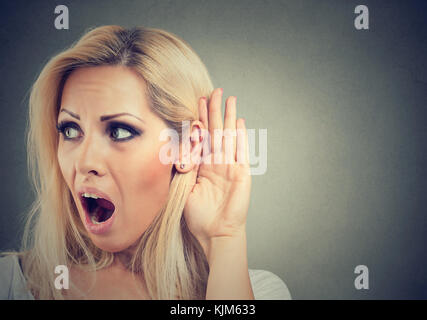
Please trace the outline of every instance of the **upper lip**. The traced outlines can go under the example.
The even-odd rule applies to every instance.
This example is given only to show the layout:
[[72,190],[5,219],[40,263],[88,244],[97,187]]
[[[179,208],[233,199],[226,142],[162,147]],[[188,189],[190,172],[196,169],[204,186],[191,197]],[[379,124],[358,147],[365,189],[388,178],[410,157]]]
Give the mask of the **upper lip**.
[[91,187],[83,187],[78,190],[78,194],[80,198],[82,198],[84,193],[90,193],[95,195],[99,197],[107,200],[113,203],[113,202],[110,197],[106,194],[102,192],[95,188]]

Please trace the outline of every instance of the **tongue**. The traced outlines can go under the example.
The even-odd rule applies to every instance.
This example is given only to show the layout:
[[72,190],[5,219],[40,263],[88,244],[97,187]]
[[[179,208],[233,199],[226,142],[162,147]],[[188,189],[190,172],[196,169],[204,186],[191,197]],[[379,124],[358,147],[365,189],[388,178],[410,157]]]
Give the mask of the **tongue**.
[[103,208],[107,210],[114,210],[115,208],[114,204],[107,200],[105,199],[99,198],[96,200],[98,205]]

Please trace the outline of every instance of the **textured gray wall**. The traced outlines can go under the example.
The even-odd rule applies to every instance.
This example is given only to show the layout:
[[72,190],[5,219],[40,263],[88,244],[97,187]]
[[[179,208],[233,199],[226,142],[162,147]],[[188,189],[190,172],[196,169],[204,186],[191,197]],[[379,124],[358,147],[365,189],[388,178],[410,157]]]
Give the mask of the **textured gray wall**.
[[[238,116],[246,118],[247,128],[268,128],[268,169],[266,174],[253,177],[252,199],[248,220],[249,267],[269,270],[279,275],[287,284],[295,299],[392,299],[427,298],[426,251],[426,200],[427,78],[427,7],[425,1],[308,1],[110,1],[2,1],[0,5],[0,75],[0,98],[2,125],[0,166],[1,182],[0,249],[17,248],[22,231],[21,218],[33,198],[27,178],[25,143],[25,131],[29,88],[48,59],[78,39],[88,27],[111,24],[128,27],[140,25],[165,29],[182,37],[194,48],[208,67],[216,87],[223,87],[226,95],[236,95],[238,99]],[[367,4],[370,11],[370,31],[357,31],[353,26],[355,5]],[[368,265],[370,273],[370,290],[357,291],[354,287],[354,267],[361,264]],[[70,11],[70,30],[54,29],[54,7],[59,4],[66,4]]]

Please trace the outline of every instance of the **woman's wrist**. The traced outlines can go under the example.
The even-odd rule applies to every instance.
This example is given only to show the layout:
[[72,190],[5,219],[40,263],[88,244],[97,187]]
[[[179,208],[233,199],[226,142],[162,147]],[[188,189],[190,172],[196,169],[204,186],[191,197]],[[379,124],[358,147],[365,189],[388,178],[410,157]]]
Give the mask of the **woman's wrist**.
[[224,236],[211,238],[207,249],[207,258],[210,270],[209,275],[207,288],[206,299],[218,299],[247,300],[254,299],[248,269],[246,232],[242,232],[229,236]]
[[244,256],[246,256],[247,238],[245,228],[232,234],[220,236],[216,236],[208,238],[204,238],[204,240],[199,240],[199,241],[207,259],[209,265],[211,265],[214,259],[219,256],[226,253],[231,254],[232,251],[235,251],[239,253],[236,257],[241,256],[243,251],[245,253]]

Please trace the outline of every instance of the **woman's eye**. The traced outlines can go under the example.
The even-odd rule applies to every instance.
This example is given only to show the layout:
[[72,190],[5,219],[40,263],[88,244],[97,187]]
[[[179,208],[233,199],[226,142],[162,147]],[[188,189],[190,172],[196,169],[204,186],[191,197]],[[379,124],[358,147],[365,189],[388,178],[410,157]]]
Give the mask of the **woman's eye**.
[[113,127],[111,131],[111,135],[114,140],[120,140],[127,139],[130,137],[132,137],[132,133],[131,133],[126,129],[119,127]]
[[64,129],[64,133],[67,138],[74,138],[78,136],[78,134],[77,130],[71,127],[68,127]]
[[79,136],[78,135],[79,129],[77,125],[73,123],[62,122],[57,125],[57,130],[63,135],[65,140],[72,140]]
[[126,141],[132,139],[137,136],[140,136],[142,132],[140,130],[133,128],[133,127],[122,122],[112,122],[108,124],[107,132],[109,133],[112,140],[118,142]]

